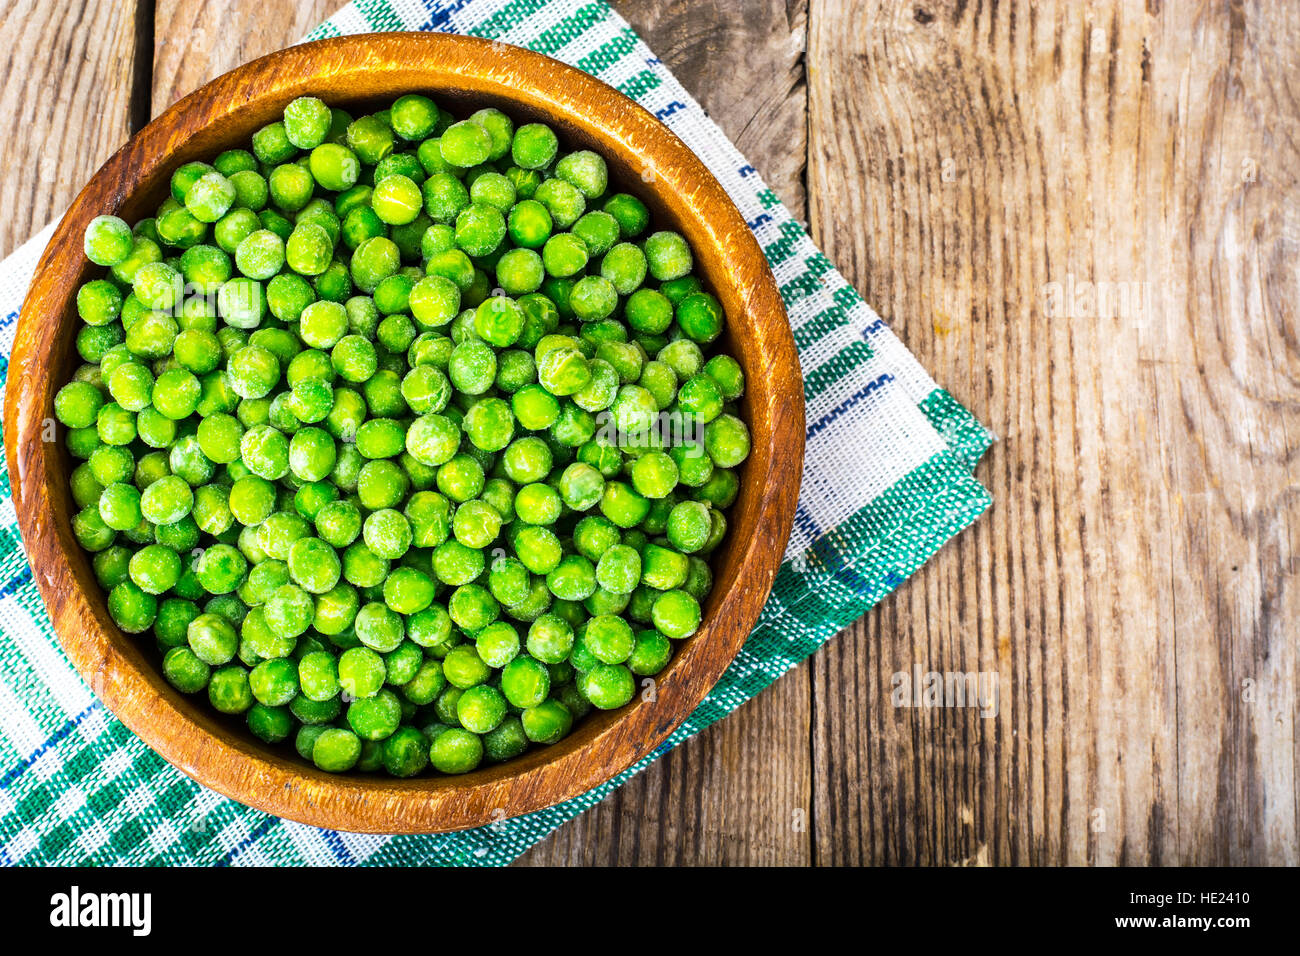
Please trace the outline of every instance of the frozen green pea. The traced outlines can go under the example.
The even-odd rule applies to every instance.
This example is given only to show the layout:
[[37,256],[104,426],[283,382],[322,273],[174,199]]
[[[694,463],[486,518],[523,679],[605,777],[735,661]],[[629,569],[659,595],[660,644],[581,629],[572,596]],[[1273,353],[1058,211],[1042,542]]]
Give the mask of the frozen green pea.
[[234,626],[225,618],[215,614],[203,613],[191,620],[187,629],[187,642],[190,649],[199,660],[210,666],[217,666],[225,664],[233,659],[238,648],[239,638]]
[[606,590],[619,594],[630,594],[641,580],[642,567],[641,556],[635,549],[622,544],[609,547],[600,557],[596,567],[596,576],[598,584]]
[[394,570],[385,581],[383,585],[383,595],[385,604],[392,610],[403,615],[415,614],[429,607],[436,594],[436,586],[430,577],[417,569],[403,566]]
[[277,589],[266,602],[262,609],[266,625],[274,635],[284,638],[297,637],[305,632],[311,624],[314,616],[314,602],[307,592],[293,584],[286,584]]
[[455,239],[458,247],[470,256],[486,256],[495,251],[506,236],[506,223],[502,214],[498,209],[483,203],[473,202],[457,215],[455,222]]
[[491,674],[491,670],[479,655],[474,644],[461,644],[451,649],[443,660],[442,664],[445,677],[452,686],[464,690],[483,684]]
[[530,626],[527,637],[526,646],[529,655],[541,662],[554,664],[566,660],[573,646],[574,640],[574,632],[568,622],[553,614],[545,613],[536,618]]
[[443,774],[459,774],[468,772],[476,768],[483,759],[483,745],[480,736],[462,728],[457,727],[446,730],[433,740],[430,750],[430,761],[434,768]]
[[182,569],[182,561],[174,549],[158,544],[151,544],[135,553],[131,559],[129,569],[131,580],[147,594],[158,595],[167,592],[178,582]]
[[534,194],[534,199],[545,206],[555,226],[560,229],[568,229],[586,212],[586,200],[582,192],[570,183],[560,178],[550,178],[540,184]]
[[366,240],[356,247],[352,255],[349,268],[351,278],[363,292],[372,293],[383,279],[395,274],[400,266],[400,252],[392,240],[381,235]]
[[706,426],[704,436],[704,445],[709,457],[716,466],[724,468],[733,468],[741,464],[749,455],[751,444],[748,428],[740,418],[730,414],[723,414]]
[[94,279],[84,284],[79,288],[76,298],[76,306],[78,314],[87,325],[102,326],[112,323],[120,316],[124,301],[122,293],[111,283],[103,279]]
[[294,228],[285,244],[284,251],[285,262],[295,272],[305,276],[317,276],[324,272],[331,263],[334,249],[333,241],[324,228],[311,222],[300,222]]
[[433,100],[419,94],[407,94],[395,100],[389,112],[389,122],[394,132],[404,139],[411,140],[423,139],[433,133],[434,127],[438,125],[438,107]]
[[501,692],[490,686],[480,685],[466,689],[457,702],[457,717],[463,728],[473,733],[484,734],[496,728],[506,716],[507,702]]
[[496,452],[505,448],[514,437],[514,418],[509,403],[499,398],[487,397],[476,401],[465,414],[462,424],[464,433],[476,448],[489,452]]
[[185,208],[194,218],[203,223],[215,223],[228,212],[238,198],[235,184],[219,172],[213,170],[204,174],[191,185],[184,199]]
[[487,130],[479,124],[469,121],[461,121],[453,124],[441,133],[440,140],[440,152],[444,161],[453,167],[466,168],[486,162],[492,149],[492,140]]
[[596,506],[603,498],[606,484],[604,476],[595,468],[583,462],[576,462],[567,466],[559,478],[558,489],[565,505],[574,511],[586,511]]
[[123,263],[131,253],[133,246],[133,236],[130,228],[126,222],[116,216],[102,215],[93,219],[88,225],[84,234],[84,250],[87,258],[98,265],[112,267]]
[[223,543],[216,543],[203,551],[198,557],[194,570],[199,582],[206,591],[212,594],[225,594],[235,591],[243,581],[248,567],[248,559],[236,547]]
[[340,581],[335,587],[315,597],[315,609],[312,625],[319,633],[335,639],[337,644],[354,623],[360,607],[360,598],[356,589],[349,583]]
[[573,718],[571,711],[563,704],[553,699],[548,699],[540,704],[525,709],[520,717],[524,731],[530,741],[542,744],[554,744],[567,735],[572,726]]
[[401,717],[401,704],[395,693],[388,689],[384,689],[372,696],[355,700],[349,704],[346,714],[347,721],[352,730],[362,739],[378,741],[383,740],[393,734],[398,728]]
[[374,165],[394,150],[394,138],[393,129],[375,116],[371,115],[358,118],[348,126],[346,134],[346,143],[364,164]]
[[636,685],[630,670],[621,664],[601,664],[597,665],[581,676],[579,681],[581,694],[596,707],[603,710],[615,709],[628,703],[634,694]]
[[162,665],[164,676],[171,684],[183,693],[192,694],[203,690],[207,685],[211,672],[210,666],[199,658],[189,647],[171,647],[164,656]]
[[606,664],[621,664],[631,655],[635,642],[635,638],[631,628],[621,617],[607,614],[592,617],[584,626],[582,638],[585,645],[598,660]]
[[385,769],[392,776],[402,778],[414,776],[422,771],[429,764],[428,742],[423,733],[412,727],[401,727],[382,742],[382,762]]
[[238,664],[229,664],[213,671],[208,684],[209,699],[216,710],[228,714],[236,714],[245,712],[253,705],[254,700],[248,679],[248,671]]
[[683,237],[678,233],[671,231],[662,231],[651,234],[645,241],[644,250],[650,274],[657,280],[662,282],[679,278],[688,274],[692,268],[693,260],[689,247]]
[[635,676],[655,676],[666,666],[672,655],[672,647],[670,641],[662,634],[655,630],[642,630],[636,634],[634,650],[626,662],[628,668]]
[[355,700],[371,697],[378,693],[383,686],[386,675],[386,669],[382,658],[378,652],[368,646],[349,648],[338,658],[337,669],[337,683],[344,693]]
[[283,117],[283,128],[286,139],[296,148],[310,150],[324,142],[329,132],[332,117],[329,107],[317,97],[303,96],[293,100],[285,107]]
[[651,613],[654,626],[667,637],[681,639],[695,633],[699,626],[701,617],[701,610],[698,601],[686,591],[674,589],[665,591],[655,599]]
[[95,424],[100,410],[105,405],[105,397],[102,391],[91,383],[75,381],[63,386],[56,395],[54,403],[55,415],[61,423],[70,428],[84,428]]
[[361,166],[356,154],[342,144],[326,142],[314,147],[310,153],[309,166],[310,174],[321,187],[337,192],[350,188],[357,183],[361,170]]
[[586,213],[572,226],[571,232],[581,239],[592,257],[605,256],[618,242],[621,234],[617,220],[607,212],[595,210]]
[[697,551],[704,547],[709,538],[712,528],[711,510],[707,505],[697,501],[686,501],[676,504],[672,509],[667,519],[666,536],[673,547],[685,554]]
[[371,198],[371,207],[381,221],[390,225],[400,225],[413,222],[423,209],[424,202],[420,187],[406,175],[394,174],[376,182]]
[[520,755],[527,749],[529,742],[518,717],[507,716],[496,728],[481,738],[486,759],[495,764]]
[[157,611],[157,599],[143,590],[133,582],[128,580],[120,583],[110,590],[107,601],[108,610],[115,623],[125,632],[133,634],[142,633],[153,625]]
[[323,730],[316,738],[311,749],[311,759],[319,769],[333,773],[343,773],[355,767],[362,754],[362,743],[358,735],[350,730],[332,727]]
[[625,296],[631,294],[640,287],[645,278],[647,270],[647,262],[644,254],[640,248],[630,243],[621,243],[608,250],[601,262],[601,276],[609,282],[617,294]]
[[334,588],[341,576],[341,562],[332,546],[319,538],[307,537],[296,540],[289,550],[288,569],[292,581],[310,594],[322,594]]
[[267,280],[279,272],[285,261],[285,244],[283,239],[270,230],[262,229],[252,233],[240,242],[235,253],[235,265],[243,275],[254,280]]
[[299,684],[296,664],[285,657],[258,662],[251,670],[248,676],[249,687],[253,697],[260,703],[269,706],[281,706],[289,703],[299,693]]

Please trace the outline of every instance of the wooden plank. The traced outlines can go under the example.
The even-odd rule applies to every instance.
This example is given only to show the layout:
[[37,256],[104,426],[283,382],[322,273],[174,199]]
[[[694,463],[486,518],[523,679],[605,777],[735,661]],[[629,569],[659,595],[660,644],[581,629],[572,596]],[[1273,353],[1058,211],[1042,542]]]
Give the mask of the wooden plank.
[[210,0],[156,0],[155,43],[152,106],[155,115],[184,95],[211,79],[241,64],[294,43],[343,5],[337,0],[301,0],[293,3],[217,2]]
[[7,171],[0,185],[0,203],[6,211],[0,223],[0,256],[7,255],[66,208],[93,172],[130,135],[137,30],[134,1],[105,4],[50,4],[32,0],[23,0],[0,7],[0,29],[7,41],[0,77],[0,114],[21,131],[0,141],[0,167]]
[[[684,744],[521,858],[522,865],[747,864],[786,864],[811,861],[812,778],[809,751],[810,688],[807,667],[799,667],[724,721]],[[678,1],[651,5],[617,0],[613,4],[746,155],[797,216],[805,215],[804,178],[806,117],[803,60],[806,3],[757,0],[738,15],[735,3]],[[744,64],[744,69],[719,69],[719,64]]]
[[[1239,5],[904,2],[815,1],[809,19],[810,194],[813,229],[822,246],[938,378],[1001,436],[979,473],[995,496],[994,510],[867,618],[819,653],[814,665],[818,860],[833,863],[1296,863],[1296,439],[1300,393],[1295,376],[1296,164],[1298,9],[1283,2]],[[936,671],[997,671],[1002,692],[997,716],[983,721],[970,710],[892,708],[891,675],[917,666]],[[1115,296],[1099,304],[1098,283]]]
[[618,0],[610,4],[625,18],[744,154],[797,217],[805,213],[804,177],[806,162],[807,125],[804,56],[807,19],[807,0],[747,0],[740,11],[735,0],[679,1],[650,4]]

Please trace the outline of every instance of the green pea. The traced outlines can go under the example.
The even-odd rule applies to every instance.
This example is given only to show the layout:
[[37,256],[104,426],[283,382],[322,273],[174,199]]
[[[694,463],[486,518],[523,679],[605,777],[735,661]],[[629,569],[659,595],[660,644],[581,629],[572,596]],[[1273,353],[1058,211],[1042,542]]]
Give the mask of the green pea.
[[[509,211],[507,226],[508,235],[513,243],[520,248],[532,250],[549,246],[553,228],[553,221],[549,212],[543,204],[534,200],[528,199],[515,204]],[[587,250],[584,243],[581,251],[584,264],[587,256]],[[543,263],[545,266],[545,253],[543,253]]]
[[498,763],[520,755],[526,750],[529,742],[518,717],[508,716],[492,731],[481,738],[485,756],[490,762]]
[[337,683],[344,693],[354,699],[363,699],[377,695],[383,686],[386,676],[386,670],[383,659],[377,651],[367,646],[350,648],[338,658],[337,669]]
[[345,550],[343,557],[343,575],[346,580],[357,587],[374,587],[382,583],[388,573],[389,565],[387,560],[376,555],[361,541],[356,541]]
[[580,677],[579,685],[582,695],[596,707],[603,710],[615,709],[623,706],[630,701],[635,692],[635,681],[629,669],[621,664],[598,664]]
[[523,708],[535,707],[543,703],[550,691],[550,675],[545,665],[532,657],[523,656],[512,659],[502,670],[501,683],[501,692],[512,706]]
[[604,159],[598,154],[588,149],[568,154],[557,163],[555,170],[556,176],[574,186],[588,199],[596,199],[604,194],[608,181],[607,167]]
[[572,726],[573,717],[570,711],[565,705],[554,699],[548,699],[540,704],[525,709],[520,717],[524,731],[530,741],[542,744],[554,744],[567,735]]
[[84,233],[84,250],[86,257],[97,265],[110,267],[120,265],[131,254],[133,247],[133,236],[129,225],[120,218],[109,215],[101,215],[91,220]]
[[486,685],[477,685],[466,690],[457,700],[457,717],[464,729],[477,734],[485,734],[496,728],[506,716],[507,701],[500,691]]
[[263,606],[263,612],[267,626],[273,634],[285,638],[296,637],[306,631],[311,624],[314,616],[314,604],[310,595],[299,587],[292,584],[286,584],[276,590]]
[[484,203],[472,202],[455,217],[455,239],[458,247],[469,256],[487,256],[496,250],[506,236],[506,221],[499,210]]
[[653,676],[659,673],[667,664],[672,654],[672,647],[670,641],[656,630],[642,630],[637,633],[634,648],[625,665],[635,676]]
[[310,174],[320,186],[328,190],[341,191],[352,187],[357,181],[361,171],[360,163],[355,153],[341,144],[327,142],[319,145],[312,149],[309,161]]
[[430,750],[430,761],[434,768],[444,774],[459,774],[468,772],[476,768],[483,759],[483,744],[479,736],[463,728],[450,728],[433,740]]
[[391,225],[400,225],[413,222],[423,209],[424,203],[421,188],[408,177],[400,174],[394,174],[376,182],[371,199],[371,207],[382,222]]
[[384,689],[372,696],[354,700],[348,707],[346,715],[347,721],[352,730],[362,739],[378,741],[387,738],[397,730],[401,717],[401,704],[395,693],[388,689]]
[[317,767],[328,772],[340,773],[352,769],[357,763],[361,755],[362,747],[360,738],[349,730],[338,728],[327,728],[317,737],[311,750],[311,758]]
[[248,670],[237,664],[230,664],[213,671],[208,684],[209,699],[215,709],[225,714],[236,714],[245,712],[253,705],[254,699],[248,682]]
[[269,706],[281,706],[289,703],[300,692],[296,664],[285,657],[258,662],[248,674],[248,681],[251,693],[259,703]]
[[283,126],[286,139],[296,148],[310,150],[324,142],[329,132],[331,121],[331,113],[329,107],[319,99],[314,97],[305,96],[294,99],[285,108],[283,116]]
[[158,544],[152,544],[143,548],[132,556],[129,567],[131,580],[145,592],[152,595],[162,594],[170,590],[178,582],[182,569],[181,559],[174,549]]
[[443,160],[451,166],[466,168],[486,162],[492,150],[492,140],[487,130],[479,124],[469,121],[461,121],[453,124],[442,132],[440,139],[440,152]]
[[701,611],[698,601],[685,590],[666,590],[655,599],[652,609],[652,620],[656,629],[668,637],[678,639],[687,637],[695,633],[699,626],[701,618]]
[[[646,257],[640,248],[631,243],[621,243],[612,247],[604,256],[601,263],[601,276],[610,282],[617,294],[627,296],[637,290],[645,279],[648,267]],[[721,330],[721,314],[720,309],[718,315],[719,327],[713,338],[717,337]],[[680,308],[678,314],[680,322]]]
[[192,694],[203,690],[207,685],[211,672],[210,666],[202,660],[188,647],[172,647],[163,658],[163,672],[167,681],[183,693]]
[[621,234],[618,221],[607,212],[594,210],[586,213],[572,226],[572,233],[582,240],[591,256],[604,256],[612,250],[619,239]]
[[566,180],[551,177],[540,184],[534,194],[534,199],[545,206],[555,226],[561,229],[566,229],[573,225],[586,211],[586,200],[583,193]]
[[373,165],[391,153],[394,148],[394,140],[393,129],[373,115],[360,117],[348,126],[346,134],[346,144],[364,164]]
[[384,768],[390,775],[401,778],[414,776],[422,771],[429,763],[428,742],[423,733],[413,727],[401,727],[382,742],[382,760]]

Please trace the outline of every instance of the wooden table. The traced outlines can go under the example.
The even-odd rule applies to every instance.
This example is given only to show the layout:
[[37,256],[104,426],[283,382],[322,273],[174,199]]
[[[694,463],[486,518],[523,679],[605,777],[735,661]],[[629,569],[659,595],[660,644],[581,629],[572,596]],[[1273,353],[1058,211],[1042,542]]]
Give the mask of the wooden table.
[[[1297,698],[1300,532],[1300,10],[1295,3],[1209,3],[770,0],[646,3],[615,4],[741,147],[841,269],[933,373],[1000,436],[977,473],[994,495],[995,507],[880,606],[728,720],[691,741],[526,855],[524,863],[1297,864]],[[0,143],[0,252],[8,252],[63,208],[94,169],[147,118],[213,75],[293,41],[333,10],[335,0],[279,4],[193,0],[16,0],[0,14],[7,45],[0,110],[13,132]],[[937,671],[998,671],[1001,693],[996,717],[965,709],[892,708],[891,675],[917,667]]]

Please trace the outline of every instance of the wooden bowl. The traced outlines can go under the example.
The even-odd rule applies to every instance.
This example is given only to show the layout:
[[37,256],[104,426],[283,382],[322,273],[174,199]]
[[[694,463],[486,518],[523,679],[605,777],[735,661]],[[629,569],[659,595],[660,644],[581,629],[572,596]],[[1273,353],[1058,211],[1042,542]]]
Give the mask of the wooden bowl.
[[[804,445],[804,404],[797,355],[777,287],[751,231],[717,181],[679,139],[640,106],[585,73],[529,51],[448,34],[399,33],[330,39],[292,48],[239,67],[184,98],[134,136],[96,173],[64,217],[42,258],[22,310],[8,375],[4,437],[18,518],[30,563],[60,640],[76,667],[113,712],[154,750],[198,782],[269,813],[323,827],[363,832],[428,833],[468,828],[556,804],[605,782],[650,752],[696,707],[724,672],[755,623],[781,561],[798,496]],[[82,230],[95,215],[115,214],[134,222],[158,206],[176,166],[244,143],[295,97],[310,93],[354,112],[414,91],[429,93],[458,114],[492,104],[518,120],[550,122],[569,148],[595,148],[610,161],[612,184],[644,198],[660,226],[680,230],[695,250],[697,270],[724,304],[729,325],[725,345],[743,366],[749,387],[742,406],[754,439],[726,542],[714,558],[715,587],[705,605],[703,624],[657,679],[656,699],[589,716],[556,746],[534,748],[516,760],[457,777],[424,777],[407,780],[321,773],[284,747],[269,747],[198,699],[180,694],[163,679],[152,641],[125,636],[112,622],[92,567],[71,531],[70,459],[61,438],[48,442],[54,395],[77,366],[75,290],[101,271],[82,256]]]

